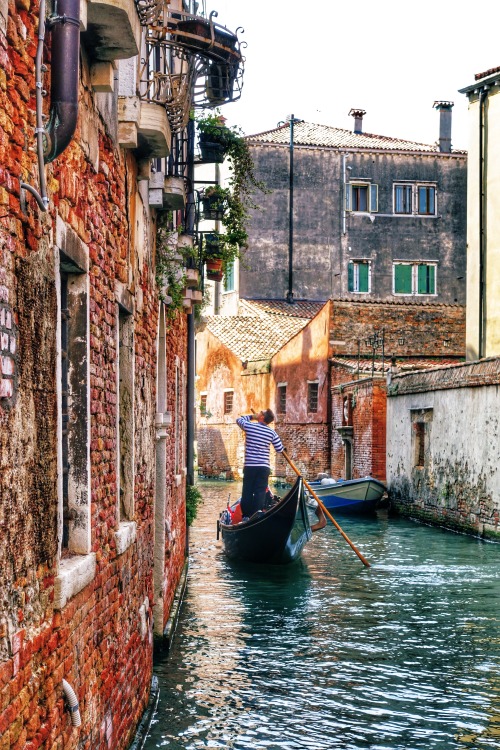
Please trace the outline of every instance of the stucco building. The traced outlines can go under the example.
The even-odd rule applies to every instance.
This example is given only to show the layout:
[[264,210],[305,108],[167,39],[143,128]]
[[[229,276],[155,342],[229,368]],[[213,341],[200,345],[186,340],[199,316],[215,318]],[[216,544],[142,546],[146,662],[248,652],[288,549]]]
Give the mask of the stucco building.
[[451,102],[434,102],[440,117],[439,138],[437,144],[427,145],[363,132],[363,110],[352,110],[354,121],[353,132],[329,126],[296,121],[266,132],[246,137],[256,166],[257,177],[263,180],[271,191],[260,209],[252,214],[245,263],[240,266],[240,296],[247,298],[290,298],[317,300],[345,297],[375,300],[405,299],[465,304],[466,237],[466,152],[454,151],[451,144]]

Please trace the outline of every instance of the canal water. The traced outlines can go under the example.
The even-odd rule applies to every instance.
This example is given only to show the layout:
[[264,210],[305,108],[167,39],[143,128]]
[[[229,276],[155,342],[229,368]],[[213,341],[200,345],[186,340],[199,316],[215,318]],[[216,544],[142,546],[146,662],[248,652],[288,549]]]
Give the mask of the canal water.
[[199,482],[204,500],[190,534],[190,567],[184,603],[171,652],[155,665],[161,696],[144,750],[220,748],[239,750],[358,750],[366,748],[373,750],[464,750],[468,748],[500,748],[500,546],[392,517],[385,510],[368,519],[337,518],[342,528],[371,564],[366,568],[331,523],[308,543],[300,561],[287,567],[266,568],[229,562],[216,538],[216,519],[230,492],[232,501],[239,497],[236,483]]

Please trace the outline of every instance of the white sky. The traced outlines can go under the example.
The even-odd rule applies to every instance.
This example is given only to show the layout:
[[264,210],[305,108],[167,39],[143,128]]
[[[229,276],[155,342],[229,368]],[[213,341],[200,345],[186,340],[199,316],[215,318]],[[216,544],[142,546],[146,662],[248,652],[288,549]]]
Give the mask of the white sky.
[[246,135],[273,129],[290,114],[307,121],[351,130],[354,122],[348,113],[351,108],[366,109],[363,125],[364,132],[401,138],[429,144],[437,140],[439,132],[439,112],[432,108],[435,100],[453,101],[452,144],[454,148],[468,149],[467,98],[457,90],[472,85],[475,74],[500,66],[500,0],[423,0],[403,3],[399,0],[317,0],[313,2],[290,0],[207,0],[207,11],[216,10],[219,16],[214,19],[234,32],[239,25],[246,31],[241,37],[247,44],[243,92],[240,101],[224,105],[221,109],[229,125],[239,125]]

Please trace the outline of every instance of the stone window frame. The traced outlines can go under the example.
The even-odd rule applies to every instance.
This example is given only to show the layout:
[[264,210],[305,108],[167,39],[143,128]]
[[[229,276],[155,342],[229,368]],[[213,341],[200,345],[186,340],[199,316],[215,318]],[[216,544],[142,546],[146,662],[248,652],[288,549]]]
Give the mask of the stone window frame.
[[135,432],[134,404],[135,400],[134,333],[134,317],[130,309],[119,302],[117,303],[116,324],[117,337],[116,348],[117,353],[116,362],[116,374],[117,412],[116,416],[117,448],[117,514],[119,523],[132,521],[135,513],[134,502],[135,464],[134,436]]
[[[96,555],[91,550],[91,484],[90,461],[90,314],[89,250],[72,229],[57,216],[54,250],[58,314],[56,324],[57,350],[56,373],[56,386],[58,410],[58,430],[57,451],[58,479],[57,487],[58,507],[58,535],[59,545],[58,570],[54,585],[54,608],[58,610],[94,579],[96,572]],[[71,410],[80,417],[70,421],[68,434],[69,464],[68,486],[69,526],[68,546],[63,555],[63,468],[62,435],[61,294],[61,274],[66,274],[68,278],[68,340],[71,344],[69,374]]]

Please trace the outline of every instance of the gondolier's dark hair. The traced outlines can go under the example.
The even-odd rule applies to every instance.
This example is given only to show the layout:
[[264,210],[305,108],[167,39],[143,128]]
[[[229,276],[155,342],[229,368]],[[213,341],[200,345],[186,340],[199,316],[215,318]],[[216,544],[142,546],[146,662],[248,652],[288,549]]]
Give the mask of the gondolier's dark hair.
[[275,416],[272,410],[268,408],[263,412],[264,420],[265,424],[269,424],[274,421],[275,417]]

